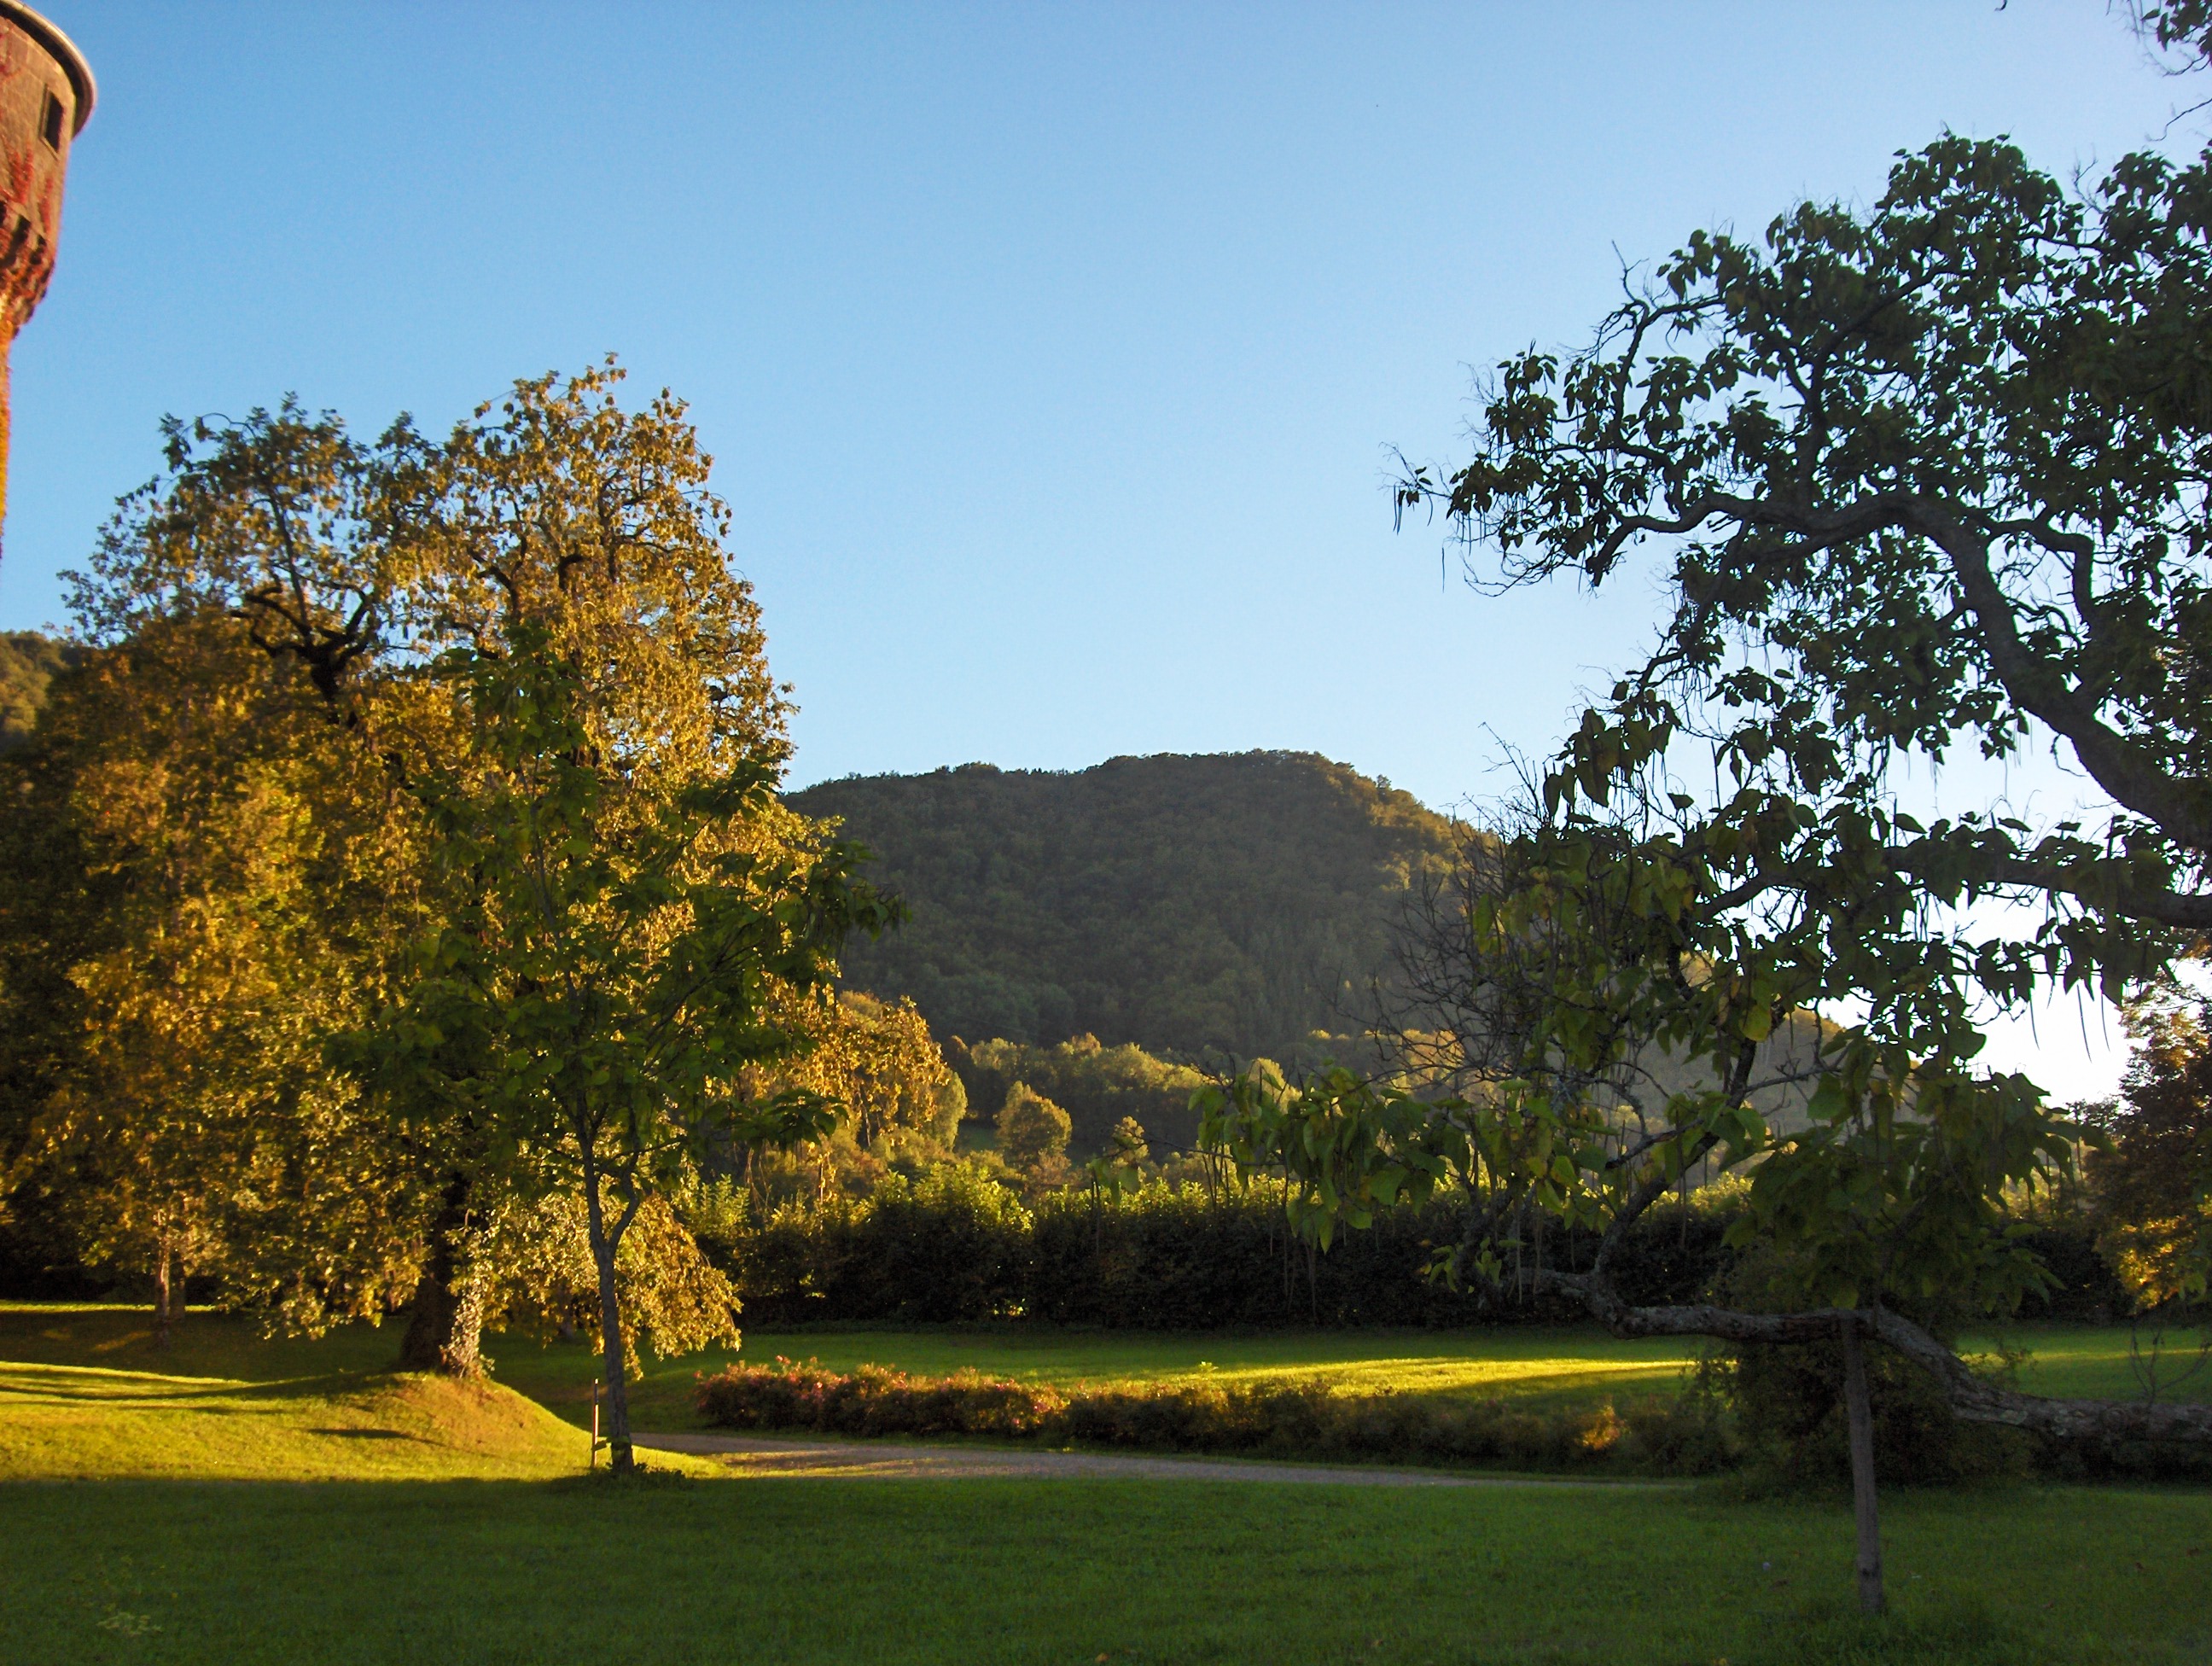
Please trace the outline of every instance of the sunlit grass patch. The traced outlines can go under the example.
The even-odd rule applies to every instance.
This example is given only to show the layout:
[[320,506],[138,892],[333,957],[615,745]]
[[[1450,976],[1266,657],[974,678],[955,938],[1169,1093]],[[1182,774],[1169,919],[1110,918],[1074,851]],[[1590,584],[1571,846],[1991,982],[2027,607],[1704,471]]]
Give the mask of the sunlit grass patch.
[[[1698,1488],[1416,1492],[1143,1481],[813,1480],[802,1486],[593,1487],[583,1479],[580,1432],[503,1389],[378,1374],[397,1352],[397,1333],[357,1329],[313,1343],[264,1339],[246,1319],[191,1314],[167,1355],[155,1354],[142,1310],[0,1308],[0,1474],[103,1476],[98,1486],[0,1486],[0,1653],[60,1662],[378,1663],[425,1655],[500,1661],[999,1663],[1002,1661],[1571,1662],[1757,1666],[2190,1663],[2212,1657],[2203,1594],[2212,1557],[2212,1495],[2179,1490],[2044,1487],[1890,1493],[1883,1511],[1894,1617],[1869,1624],[1850,1611],[1850,1515],[1840,1499],[1739,1500]],[[1109,1385],[1306,1373],[1333,1383],[1541,1396],[1609,1395],[1686,1354],[1580,1329],[1165,1336],[1011,1331],[814,1333],[748,1338],[745,1358],[786,1353]],[[2124,1392],[2126,1334],[2047,1327],[2025,1336],[2063,1380]],[[501,1377],[583,1415],[589,1352],[496,1339]],[[696,1360],[659,1363],[641,1390],[641,1427],[688,1409]]]
[[[1286,1367],[1256,1364],[1223,1365],[1210,1360],[1187,1370],[1164,1371],[1148,1380],[1173,1383],[1205,1380],[1231,1382],[1286,1380],[1318,1383],[1338,1391],[1366,1394],[1393,1392],[1474,1396],[1502,1395],[1562,1398],[1627,1390],[1648,1390],[1670,1387],[1680,1376],[1692,1351],[1668,1342],[1635,1351],[1650,1357],[1604,1358],[1546,1351],[1515,1357],[1471,1358],[1452,1353],[1413,1353],[1358,1361],[1322,1363]],[[1119,1373],[1090,1381],[1099,1383],[1124,1383],[1143,1379]]]
[[2154,1329],[2147,1324],[2133,1331],[2126,1324],[2098,1327],[2034,1326],[1968,1339],[1966,1346],[1992,1351],[1999,1340],[2025,1352],[2017,1384],[2024,1391],[2058,1397],[2132,1399],[2142,1398],[2148,1385],[2130,1354],[2131,1335],[2139,1347],[2145,1372],[2155,1369],[2161,1399],[2212,1402],[2212,1362],[2188,1375],[2206,1332],[2176,1329],[2166,1332],[2153,1361]]
[[[1316,1383],[1348,1394],[1419,1393],[1470,1398],[1526,1397],[1536,1408],[1553,1409],[1621,1396],[1670,1392],[1696,1352],[1696,1344],[1664,1340],[1624,1342],[1591,1329],[1530,1328],[1451,1333],[1402,1331],[1218,1334],[1078,1333],[1006,1327],[988,1330],[748,1332],[740,1354],[714,1353],[670,1363],[647,1360],[637,1403],[671,1428],[693,1426],[690,1401],[696,1371],[712,1372],[737,1359],[760,1365],[781,1355],[843,1372],[873,1363],[921,1376],[948,1376],[964,1370],[1067,1390],[1288,1381]],[[583,1403],[584,1350],[529,1350],[509,1345],[500,1352],[501,1377],[566,1411]]]
[[[739,1360],[761,1365],[781,1354],[844,1372],[872,1363],[925,1377],[966,1371],[1067,1389],[1285,1380],[1319,1382],[1346,1393],[1399,1392],[1527,1400],[1532,1409],[1553,1411],[1670,1393],[1702,1345],[1692,1339],[1617,1340],[1594,1327],[1501,1326],[1479,1329],[1180,1333],[1085,1332],[1011,1324],[978,1329],[748,1331],[740,1352],[716,1349],[673,1360],[645,1356],[645,1377],[630,1390],[638,1429],[674,1431],[701,1427],[692,1401],[697,1377]],[[313,1341],[263,1336],[248,1317],[192,1312],[177,1327],[171,1351],[155,1352],[146,1310],[110,1304],[0,1304],[0,1359],[84,1365],[254,1382],[391,1370],[398,1353],[398,1328],[354,1325]],[[1998,1338],[2027,1353],[2020,1384],[2032,1392],[2125,1399],[2142,1393],[2129,1366],[2127,1328],[2037,1324],[1966,1339],[1969,1349],[1989,1350]],[[599,1361],[582,1342],[547,1346],[520,1337],[489,1338],[495,1377],[575,1424],[586,1422]],[[2212,1371],[2179,1389],[2181,1398],[2212,1399]]]
[[423,1377],[343,1375],[267,1383],[94,1368],[0,1364],[0,1476],[10,1480],[106,1479],[125,1477],[284,1480],[523,1478],[575,1474],[586,1465],[586,1444],[572,1427],[510,1389]]
[[[646,1380],[634,1390],[643,1426],[694,1427],[690,1400],[696,1371],[713,1372],[736,1359],[760,1365],[781,1355],[843,1372],[872,1363],[926,1377],[965,1371],[1067,1389],[1176,1385],[1195,1382],[1316,1381],[1346,1393],[1398,1392],[1521,1399],[1544,1411],[1672,1393],[1705,1345],[1696,1339],[1617,1339],[1594,1327],[1503,1326],[1476,1330],[1230,1333],[1074,1332],[1014,1326],[969,1329],[748,1332],[739,1354],[719,1351],[677,1361],[646,1361]],[[2005,1343],[2027,1353],[2021,1385],[2033,1392],[2131,1399],[2142,1392],[2128,1369],[2126,1329],[2035,1324],[2001,1332]],[[544,1349],[511,1341],[497,1347],[501,1377],[574,1417],[585,1403],[591,1359],[582,1347]],[[2212,1371],[2182,1389],[2183,1396],[2212,1399]],[[1967,1338],[1969,1350],[1989,1350],[1995,1336]]]

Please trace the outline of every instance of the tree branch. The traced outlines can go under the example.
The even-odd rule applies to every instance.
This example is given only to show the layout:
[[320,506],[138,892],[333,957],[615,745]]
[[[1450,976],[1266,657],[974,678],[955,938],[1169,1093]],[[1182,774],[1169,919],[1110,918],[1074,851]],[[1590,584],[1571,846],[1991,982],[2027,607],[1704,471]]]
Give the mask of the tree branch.
[[2177,779],[2133,743],[2106,724],[2053,666],[2030,650],[2019,635],[2012,604],[1997,583],[1990,563],[1988,542],[1937,505],[1918,504],[1903,524],[1936,544],[1949,558],[1993,666],[2008,693],[2020,706],[2069,742],[2083,767],[2117,802],[2157,824],[2178,842],[2197,851],[2212,850],[2212,816],[2207,816],[2202,784]]
[[2212,1443],[2212,1405],[2053,1399],[2005,1389],[1975,1375],[1960,1358],[1920,1327],[1887,1310],[1826,1309],[1783,1314],[1749,1313],[1705,1303],[1645,1308],[1629,1305],[1601,1275],[1568,1274],[1540,1268],[1530,1280],[1535,1290],[1573,1297],[1617,1337],[1704,1335],[1741,1344],[1795,1345],[1832,1340],[1846,1322],[1864,1326],[1877,1339],[1934,1376],[1945,1387],[1954,1414],[1966,1421],[2003,1424],[2066,1442],[2177,1441]]

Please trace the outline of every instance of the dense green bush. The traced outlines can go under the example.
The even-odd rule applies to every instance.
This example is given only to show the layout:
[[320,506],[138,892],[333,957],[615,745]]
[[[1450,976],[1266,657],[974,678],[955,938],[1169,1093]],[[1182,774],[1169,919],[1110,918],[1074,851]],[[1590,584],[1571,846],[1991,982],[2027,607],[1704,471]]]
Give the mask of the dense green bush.
[[1449,1205],[1394,1212],[1367,1233],[1347,1235],[1323,1253],[1288,1229],[1279,1190],[1264,1185],[1209,1195],[1202,1186],[1152,1183],[1128,1196],[1083,1189],[1047,1193],[1033,1212],[978,1167],[948,1164],[914,1179],[896,1176],[859,1203],[783,1208],[756,1217],[739,1207],[724,1211],[700,1231],[710,1256],[736,1279],[750,1323],[976,1322],[1012,1317],[1128,1329],[1196,1329],[1294,1324],[1422,1326],[1468,1324],[1490,1318],[1569,1316],[1533,1308],[1486,1315],[1480,1298],[1428,1280],[1422,1272],[1436,1248],[1457,1237],[1462,1217]]
[[[1281,1326],[1443,1327],[1580,1319],[1580,1310],[1562,1302],[1496,1303],[1425,1276],[1435,1252],[1458,1241],[1466,1225],[1462,1207],[1449,1199],[1382,1213],[1371,1231],[1341,1235],[1326,1252],[1288,1230],[1279,1187],[1261,1183],[1243,1189],[1152,1182],[1127,1196],[1081,1188],[1047,1193],[1030,1208],[982,1168],[963,1163],[889,1178],[866,1200],[750,1213],[741,1199],[696,1226],[711,1256],[737,1280],[750,1324],[909,1322],[970,1322],[1012,1318],[1121,1329],[1187,1329]],[[1731,1264],[1723,1240],[1734,1213],[1727,1198],[1657,1210],[1638,1223],[1613,1261],[1619,1288],[1638,1304],[1693,1300],[1714,1292]],[[2094,1280],[2111,1277],[2093,1256],[2084,1268],[2057,1267],[2068,1280],[2050,1306],[2066,1316],[2094,1300]],[[1542,1250],[1547,1262],[1584,1267],[1595,1247],[1589,1237],[1553,1232]]]
[[1474,1323],[1482,1316],[1480,1299],[1423,1276],[1435,1249],[1455,1241],[1463,1225],[1459,1211],[1446,1203],[1382,1215],[1370,1231],[1341,1235],[1327,1252],[1289,1230],[1279,1189],[1261,1186],[1209,1195],[1203,1187],[1152,1185],[1126,1199],[1081,1189],[1049,1195],[1035,1209],[1031,1281],[1025,1314],[1045,1322],[1135,1329],[1194,1329],[1292,1324],[1425,1326]]
[[1281,1381],[1061,1392],[1055,1389],[964,1372],[942,1378],[918,1377],[872,1365],[844,1375],[780,1358],[772,1366],[734,1366],[701,1381],[696,1402],[708,1421],[731,1428],[795,1430],[852,1435],[964,1433],[1157,1450],[1559,1468],[1612,1465],[1700,1474],[1732,1461],[1726,1433],[1692,1395],[1638,1404],[1624,1417],[1609,1403],[1559,1411],[1501,1398],[1478,1400],[1417,1394],[1341,1395],[1310,1382]]
[[834,1201],[817,1207],[787,1204],[756,1217],[737,1201],[694,1229],[708,1256],[734,1278],[749,1322],[787,1324],[816,1322],[970,1322],[1017,1316],[1029,1289],[1032,1221],[1018,1197],[972,1165],[946,1164],[913,1177],[893,1172],[860,1202]]

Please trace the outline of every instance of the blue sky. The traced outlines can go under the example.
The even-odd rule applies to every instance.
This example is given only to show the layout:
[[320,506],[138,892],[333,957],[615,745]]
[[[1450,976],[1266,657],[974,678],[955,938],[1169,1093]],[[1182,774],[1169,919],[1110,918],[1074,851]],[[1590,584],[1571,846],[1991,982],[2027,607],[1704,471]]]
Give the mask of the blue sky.
[[515,376],[621,353],[636,382],[690,399],[766,612],[775,670],[796,685],[797,781],[968,761],[1069,769],[1119,754],[1282,747],[1324,751],[1449,807],[1497,791],[1500,744],[1542,751],[1577,694],[1633,652],[1653,617],[1647,589],[1481,599],[1445,574],[1433,530],[1391,531],[1387,447],[1449,461],[1465,420],[1470,372],[1526,343],[1578,344],[1618,289],[1618,260],[1661,258],[1696,226],[1759,227],[1797,198],[1875,195],[1892,152],[1954,131],[2012,135],[2054,172],[2098,165],[2160,133],[2177,95],[2097,0],[1352,7],[129,4],[46,0],[99,75],[101,105],[76,145],[54,289],[15,345],[14,441],[0,629],[59,619],[58,570],[81,560],[115,496],[155,472],[161,415],[241,410],[291,391],[373,431],[402,409],[441,427]]

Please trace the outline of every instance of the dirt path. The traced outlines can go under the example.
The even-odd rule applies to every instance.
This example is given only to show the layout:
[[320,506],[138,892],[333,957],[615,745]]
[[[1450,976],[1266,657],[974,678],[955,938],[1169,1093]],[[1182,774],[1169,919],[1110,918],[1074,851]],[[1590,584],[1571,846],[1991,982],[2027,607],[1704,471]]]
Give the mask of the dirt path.
[[1313,1483],[1390,1487],[1665,1487],[1666,1482],[1618,1482],[1466,1474],[1413,1469],[1300,1465],[1257,1461],[1121,1456],[1041,1450],[1024,1450],[872,1441],[840,1441],[680,1433],[638,1435],[634,1441],[638,1447],[714,1458],[749,1474],[851,1478],[1133,1478],[1152,1480]]

